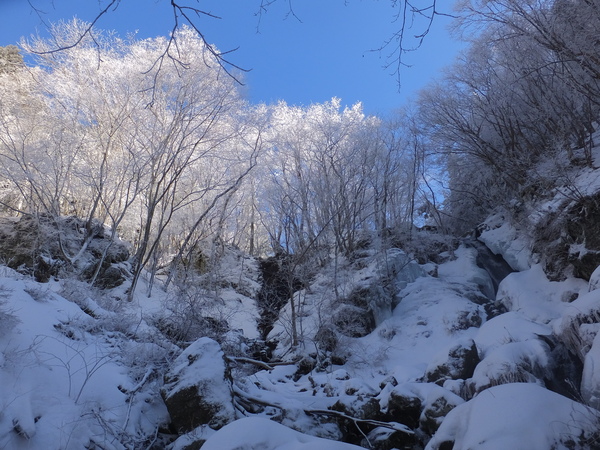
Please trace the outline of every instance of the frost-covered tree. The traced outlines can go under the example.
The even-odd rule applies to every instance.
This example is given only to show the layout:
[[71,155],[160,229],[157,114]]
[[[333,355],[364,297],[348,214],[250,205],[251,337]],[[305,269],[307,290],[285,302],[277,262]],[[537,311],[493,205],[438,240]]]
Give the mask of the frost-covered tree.
[[[42,94],[38,88],[40,82],[46,75],[40,70],[24,71],[2,74],[0,109],[0,171],[3,181],[12,192],[11,201],[5,202],[3,206],[16,212],[60,214],[65,204],[73,176],[73,162],[82,142],[77,134],[78,124],[53,113],[57,101]],[[57,152],[58,147],[63,151]]]
[[[536,102],[534,106],[543,109],[548,117],[547,123],[550,129],[555,129],[576,139],[579,146],[583,146],[583,141],[589,138],[598,114],[600,55],[597,44],[597,30],[600,25],[600,8],[596,1],[530,1],[503,0],[486,2],[472,1],[460,2],[460,24],[466,33],[474,33],[478,41],[486,34],[490,35],[485,40],[497,47],[507,48],[502,66],[511,68],[515,79],[506,81],[510,87],[515,81],[522,87],[524,79],[529,91],[536,88],[544,94],[527,92],[528,100]],[[565,115],[563,122],[557,125],[552,116]],[[493,29],[493,36],[488,32]]]
[[18,47],[14,45],[9,45],[4,47],[0,47],[0,74],[5,73],[14,72],[24,66],[24,62],[22,56]]
[[[461,25],[465,34],[471,33],[469,49],[440,82],[425,90],[420,99],[420,118],[434,147],[453,161],[448,167],[454,172],[453,183],[460,180],[452,197],[457,199],[461,192],[480,193],[477,199],[469,194],[453,204],[464,204],[469,197],[474,201],[472,210],[480,217],[483,205],[492,205],[522,193],[535,191],[540,181],[535,168],[538,162],[558,152],[564,152],[572,164],[591,164],[592,135],[600,112],[596,100],[597,83],[596,48],[589,44],[596,39],[585,23],[596,23],[598,12],[594,2],[535,2],[507,0],[503,1],[465,1],[460,4]],[[465,218],[464,213],[456,213],[455,217]],[[584,152],[574,152],[573,148],[581,148]]]
[[273,252],[285,258],[290,316],[290,331],[293,342],[298,342],[299,332],[297,320],[301,315],[303,298],[293,294],[299,288],[298,280],[308,279],[318,266],[332,259],[335,266],[341,258],[350,255],[365,242],[387,234],[392,229],[410,226],[413,216],[417,180],[422,174],[421,156],[416,156],[408,138],[409,123],[402,118],[395,122],[385,123],[379,119],[365,115],[360,104],[342,109],[340,100],[334,99],[330,102],[301,107],[279,103],[268,111],[270,126],[265,134],[265,152],[255,174],[261,177],[255,196],[263,232],[270,238]]
[[379,123],[374,118],[365,116],[360,105],[342,109],[338,98],[327,103],[312,105],[306,108],[289,106],[283,103],[276,106],[273,111],[268,164],[271,169],[270,183],[266,187],[263,196],[269,203],[268,210],[275,214],[266,219],[275,226],[269,231],[275,243],[284,246],[286,251],[296,253],[301,252],[309,245],[333,244],[340,252],[352,252],[359,230],[373,228],[373,193],[369,186],[369,180],[373,174],[376,134]]
[[[98,34],[74,47],[59,53],[43,53],[52,43],[41,39],[30,42],[27,48],[41,56],[39,63],[43,68],[28,72],[28,102],[19,101],[16,93],[2,100],[3,145],[0,157],[6,161],[3,173],[21,195],[22,211],[40,211],[56,216],[67,213],[87,217],[89,237],[93,234],[94,221],[108,224],[134,243],[132,296],[142,269],[150,267],[153,275],[165,256],[190,243],[192,234],[217,232],[216,217],[226,217],[227,195],[234,193],[255,162],[258,146],[256,128],[241,120],[245,106],[238,93],[234,80],[225,75],[218,64],[207,64],[212,54],[193,30],[178,30],[178,60],[149,71],[163,50],[165,38],[127,42],[109,34]],[[76,21],[55,27],[53,43],[77,34],[88,25]],[[199,218],[203,219],[210,226],[199,227]]]

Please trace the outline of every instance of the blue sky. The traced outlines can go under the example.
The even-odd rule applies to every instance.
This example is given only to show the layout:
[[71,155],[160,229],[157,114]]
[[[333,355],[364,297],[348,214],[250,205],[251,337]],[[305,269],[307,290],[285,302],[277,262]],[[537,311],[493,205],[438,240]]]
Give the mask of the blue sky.
[[[289,15],[289,0],[280,0],[271,6],[260,22],[256,14],[261,0],[204,0],[194,4],[222,18],[201,17],[197,22],[208,40],[222,51],[240,48],[229,57],[237,65],[252,70],[245,76],[246,92],[250,101],[270,103],[281,99],[291,104],[308,104],[338,97],[347,105],[361,100],[367,113],[385,115],[402,106],[421,88],[453,60],[460,46],[447,32],[446,22],[440,17],[420,49],[403,57],[412,67],[402,69],[400,93],[395,74],[383,68],[390,50],[372,52],[397,30],[398,24],[394,20],[394,11],[389,0],[292,0],[296,18]],[[135,31],[140,38],[168,35],[174,23],[168,0],[122,0],[117,9],[102,18],[97,24],[99,28],[115,30],[121,34]],[[16,44],[21,37],[36,33],[45,34],[45,27],[41,18],[34,13],[26,0],[0,0],[0,45]],[[31,0],[32,4],[45,12],[41,17],[47,22],[76,17],[91,22],[105,2],[94,0]]]

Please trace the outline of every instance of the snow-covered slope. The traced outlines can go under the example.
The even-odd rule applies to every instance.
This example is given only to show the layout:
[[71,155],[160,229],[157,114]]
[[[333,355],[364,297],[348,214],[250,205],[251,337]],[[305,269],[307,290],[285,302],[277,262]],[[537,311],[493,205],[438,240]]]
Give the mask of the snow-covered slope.
[[[573,278],[550,282],[539,265],[509,275],[500,285],[496,300],[490,298],[493,285],[486,272],[477,265],[477,249],[462,245],[439,256],[438,263],[418,264],[401,250],[372,251],[322,268],[303,291],[296,292],[300,346],[290,349],[290,309],[285,307],[271,335],[279,338],[278,361],[257,361],[245,347],[256,334],[255,298],[260,281],[255,262],[230,254],[219,267],[218,319],[229,319],[230,330],[221,335],[225,357],[214,342],[206,337],[194,344],[167,336],[164,318],[186,317],[172,305],[178,292],[165,293],[156,288],[151,299],[142,294],[129,304],[122,290],[98,291],[81,282],[66,280],[40,284],[6,267],[0,268],[0,380],[0,449],[85,448],[120,449],[199,448],[227,450],[237,448],[276,450],[365,448],[492,449],[592,448],[599,445],[600,414],[597,409],[600,387],[597,352],[600,310],[596,276],[589,282]],[[231,423],[209,420],[189,432],[175,429],[164,400],[183,377],[199,396],[217,369],[224,381],[220,395],[224,409],[213,413]],[[351,307],[371,316],[370,329],[354,328],[351,315],[340,321],[340,312]]]
[[168,423],[169,419],[165,406],[157,394],[161,380],[156,376],[174,350],[166,341],[155,340],[151,335],[135,329],[140,324],[123,309],[116,318],[107,311],[105,317],[92,317],[73,302],[67,300],[54,291],[60,289],[59,284],[40,284],[24,278],[8,268],[2,268],[0,319],[2,324],[0,338],[0,378],[2,382],[0,394],[0,449],[29,449],[56,448],[67,449],[104,448],[108,449],[137,448],[154,438],[159,427]]

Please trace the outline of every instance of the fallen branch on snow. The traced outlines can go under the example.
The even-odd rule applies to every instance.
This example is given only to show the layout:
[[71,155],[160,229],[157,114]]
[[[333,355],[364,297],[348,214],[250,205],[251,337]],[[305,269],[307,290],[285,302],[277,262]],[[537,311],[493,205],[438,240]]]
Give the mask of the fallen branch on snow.
[[255,365],[263,369],[271,371],[275,368],[271,365],[262,361],[249,358],[245,357],[234,357],[226,356],[227,360],[230,362],[247,363]]
[[[407,426],[396,422],[385,422],[376,420],[356,418],[338,411],[330,410],[314,409],[316,410],[302,409],[308,415],[323,415],[336,417],[351,421],[355,423],[358,427],[358,424],[366,424],[378,427],[382,427],[407,434],[413,435],[414,431]],[[240,401],[240,403],[246,410],[249,403],[267,407],[272,407],[284,410],[285,408],[281,405],[267,401],[258,397],[253,396],[234,386],[233,388],[234,394]]]
[[396,431],[401,432],[412,435],[415,432],[405,425],[395,422],[385,422],[376,420],[368,419],[361,419],[354,417],[348,415],[338,411],[332,410],[304,410],[305,413],[311,415],[324,415],[337,417],[349,420],[355,423],[362,423],[371,425],[379,427],[387,428]]
[[285,362],[281,361],[268,363],[250,358],[244,357],[236,357],[228,356],[226,357],[229,362],[246,363],[255,365],[263,369],[271,371],[277,366],[290,365],[294,365],[299,361]]

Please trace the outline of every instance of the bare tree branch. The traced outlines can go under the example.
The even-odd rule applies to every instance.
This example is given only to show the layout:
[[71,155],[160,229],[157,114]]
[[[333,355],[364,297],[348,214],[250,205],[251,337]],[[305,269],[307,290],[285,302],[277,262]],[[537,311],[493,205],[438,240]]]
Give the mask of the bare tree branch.
[[[73,48],[82,43],[86,36],[89,36],[98,48],[99,44],[93,34],[94,25],[106,14],[111,10],[114,4],[114,9],[116,9],[121,0],[110,0],[109,4],[101,11],[97,15],[88,25],[82,33],[77,38],[73,43],[65,45],[57,43],[57,47],[53,49],[36,52],[33,53],[40,55],[46,55]],[[32,5],[31,0],[27,1],[45,24],[42,17],[43,12]]]
[[[401,73],[403,67],[411,67],[405,62],[404,55],[419,49],[430,32],[437,16],[454,17],[450,14],[441,11],[438,5],[438,0],[429,0],[422,5],[414,0],[390,0],[393,8],[398,9],[392,21],[398,24],[398,29],[377,48],[370,50],[370,52],[386,53],[386,62],[383,67],[386,71],[392,69],[397,78],[399,90],[401,86]],[[204,44],[210,56],[215,61],[205,60],[205,64],[209,65],[216,62],[225,72],[239,84],[244,85],[232,69],[243,73],[250,71],[234,63],[228,55],[238,49],[236,48],[222,52],[209,42],[203,32],[199,22],[202,17],[208,17],[214,19],[221,19],[221,17],[209,11],[184,3],[185,0],[169,0],[172,9],[173,25],[170,36],[164,52],[149,70],[161,69],[165,58],[179,63],[176,41],[176,33],[184,24],[190,26],[197,34]],[[72,48],[80,44],[87,37],[91,38],[95,45],[100,47],[94,34],[94,28],[101,18],[111,11],[116,10],[122,0],[110,0],[75,40],[67,44],[56,43],[56,48],[39,52],[40,55],[49,54]],[[272,6],[280,0],[261,0],[255,15],[258,19],[257,32],[259,32],[263,16]],[[285,0],[288,10],[284,19],[292,17],[302,23],[294,8],[293,0]],[[42,21],[44,12],[33,5],[32,0],[28,0],[31,7],[38,15]],[[345,0],[346,6],[350,1]]]
[[[384,66],[385,70],[393,69],[397,77],[399,90],[401,86],[401,72],[403,67],[411,67],[403,61],[403,56],[407,53],[418,50],[431,30],[435,19],[439,16],[455,18],[455,16],[441,11],[438,6],[437,0],[429,0],[423,5],[418,4],[411,0],[390,0],[392,7],[398,9],[393,18],[393,22],[399,25],[397,30],[377,48],[370,50],[370,52],[388,52]],[[259,19],[259,27],[263,16],[271,6],[280,0],[261,0],[257,15]],[[289,10],[286,17],[291,16],[302,22],[296,14],[293,7],[293,0],[286,0]],[[408,35],[410,31],[416,32],[413,36]],[[345,0],[346,7],[350,2]]]
[[[376,427],[383,427],[398,432],[404,433],[412,436],[415,432],[407,426],[397,422],[387,422],[369,419],[363,419],[351,416],[335,410],[323,409],[303,409],[304,413],[308,415],[317,415],[334,417],[350,421],[356,424],[364,424]],[[233,393],[237,400],[245,404],[249,403],[264,406],[285,410],[285,407],[281,404],[271,402],[257,396],[252,395],[248,393],[236,386],[233,386]]]
[[[239,84],[244,85],[239,77],[231,69],[243,72],[249,72],[249,69],[245,69],[231,61],[227,55],[237,50],[237,48],[222,52],[209,42],[197,22],[201,17],[208,17],[214,19],[221,19],[221,17],[197,7],[185,5],[180,0],[170,0],[173,18],[173,25],[169,39],[163,53],[148,70],[148,72],[157,69],[157,74],[163,66],[165,57],[185,69],[185,64],[180,60],[177,45],[177,31],[181,29],[183,25],[187,25],[194,30],[203,43],[208,53],[213,58],[203,58],[207,67],[216,62],[227,74]],[[95,27],[106,14],[117,9],[122,0],[110,0],[108,4],[102,9],[70,43],[63,43],[55,41],[56,47],[39,51],[32,52],[40,56],[48,55],[71,49],[81,44],[86,38],[90,38],[96,47],[100,49],[100,45],[94,33]],[[32,0],[27,0],[30,6],[47,28],[52,28],[44,19],[45,12],[33,5]]]
[[[438,16],[451,17],[455,17],[447,13],[442,12],[438,7],[437,0],[429,0],[429,3],[424,6],[417,6],[410,0],[392,0],[392,6],[398,9],[394,22],[399,23],[398,30],[391,36],[379,47],[370,51],[373,52],[381,52],[392,49],[386,57],[387,63],[383,66],[385,70],[393,69],[393,71],[396,75],[399,89],[401,88],[402,82],[401,72],[403,67],[410,67],[404,60],[404,55],[417,50],[421,47],[425,39],[431,31],[434,21]],[[408,34],[411,30],[417,33],[411,36]],[[423,21],[425,23],[417,23]]]
[[[171,57],[168,51],[175,42],[175,33],[180,27],[180,18],[183,18],[191,28],[195,31],[202,41],[208,51],[225,72],[239,84],[243,85],[239,78],[234,75],[229,67],[248,73],[249,69],[245,69],[237,65],[225,56],[237,50],[237,48],[223,52],[217,50],[213,45],[209,43],[204,35],[194,20],[193,16],[199,17],[206,16],[217,19],[221,19],[220,17],[195,7],[183,6],[177,1],[171,0],[171,5],[173,9],[174,26],[172,30],[170,39],[165,54]],[[205,64],[209,65],[206,59]]]

